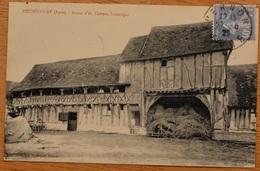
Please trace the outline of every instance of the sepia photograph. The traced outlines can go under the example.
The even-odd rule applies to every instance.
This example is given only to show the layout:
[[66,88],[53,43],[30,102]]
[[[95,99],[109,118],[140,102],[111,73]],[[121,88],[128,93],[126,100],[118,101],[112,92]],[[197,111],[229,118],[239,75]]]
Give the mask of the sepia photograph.
[[256,137],[256,116],[258,37],[258,9],[254,6],[230,5],[198,6],[140,5],[50,3],[10,2],[9,7],[6,94],[4,161],[96,163],[119,164],[216,167],[255,167]]

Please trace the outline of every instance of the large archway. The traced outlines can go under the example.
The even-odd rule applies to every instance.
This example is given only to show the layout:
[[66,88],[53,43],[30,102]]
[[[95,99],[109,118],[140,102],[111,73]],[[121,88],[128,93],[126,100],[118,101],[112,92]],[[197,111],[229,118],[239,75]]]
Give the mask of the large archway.
[[201,97],[191,96],[180,96],[176,97],[172,96],[162,96],[156,100],[149,108],[147,114],[146,127],[149,132],[160,133],[169,134],[165,136],[169,136],[175,137],[185,138],[185,137],[189,138],[193,136],[204,137],[211,137],[213,129],[211,122],[211,115],[209,109],[209,105],[205,99],[201,101]]

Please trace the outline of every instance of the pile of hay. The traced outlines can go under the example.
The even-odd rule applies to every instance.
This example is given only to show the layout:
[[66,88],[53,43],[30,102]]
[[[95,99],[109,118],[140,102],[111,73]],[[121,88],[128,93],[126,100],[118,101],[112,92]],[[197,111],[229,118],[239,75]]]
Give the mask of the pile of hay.
[[163,106],[159,105],[155,106],[154,108],[149,111],[148,116],[147,124],[148,132],[158,133],[159,134],[163,137],[174,138],[178,138],[182,139],[183,138],[187,139],[197,137],[199,137],[207,139],[212,137],[212,134],[213,130],[210,124],[209,118],[203,117],[203,114],[199,114],[201,113],[195,111],[194,108],[187,104],[181,107],[177,108],[170,108],[164,109]]
[[[10,117],[9,116],[6,120],[5,125],[5,143],[15,143],[26,142],[30,139],[34,137],[33,132],[29,124],[25,118],[21,116],[20,116],[12,118]],[[13,112],[12,114],[8,114],[11,116],[14,116]]]

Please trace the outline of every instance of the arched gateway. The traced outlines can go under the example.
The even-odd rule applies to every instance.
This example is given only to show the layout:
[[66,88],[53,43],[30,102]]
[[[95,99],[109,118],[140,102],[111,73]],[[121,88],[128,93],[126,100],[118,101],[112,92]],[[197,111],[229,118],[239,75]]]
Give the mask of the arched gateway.
[[204,91],[191,92],[179,93],[181,92],[176,93],[170,92],[159,92],[157,93],[153,92],[147,92],[145,98],[146,103],[145,104],[145,109],[144,113],[147,113],[144,117],[144,125],[148,124],[147,123],[147,118],[149,118],[149,110],[153,110],[154,106],[158,106],[159,105],[165,108],[165,109],[170,108],[178,108],[183,106],[188,105],[204,117],[208,119],[211,127],[215,129],[222,129],[220,130],[226,129],[229,123],[226,123],[228,117],[227,106],[227,92],[222,91],[218,90],[202,90]]
[[147,111],[147,114],[146,125],[149,124],[149,117],[153,114],[155,114],[156,110],[160,110],[162,108],[163,110],[172,109],[174,109],[170,111],[178,112],[178,110],[186,107],[187,108],[191,108],[207,120],[209,125],[212,126],[213,126],[211,123],[211,118],[215,116],[211,116],[209,103],[206,98],[205,100],[207,101],[201,101],[198,97],[194,96],[187,95],[187,96],[166,95],[160,95],[158,99],[151,105]]

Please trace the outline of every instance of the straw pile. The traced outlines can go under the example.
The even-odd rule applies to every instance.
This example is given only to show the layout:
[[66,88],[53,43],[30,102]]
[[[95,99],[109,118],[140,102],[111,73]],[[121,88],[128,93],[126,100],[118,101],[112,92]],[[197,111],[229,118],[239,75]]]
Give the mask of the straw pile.
[[159,105],[155,106],[149,111],[148,116],[148,123],[147,121],[148,132],[158,133],[159,134],[163,137],[171,138],[190,139],[190,138],[199,137],[207,139],[212,137],[212,133],[213,129],[210,125],[210,123],[209,119],[205,117],[194,109],[192,106],[188,104],[178,108],[168,108],[164,109],[163,106]]

